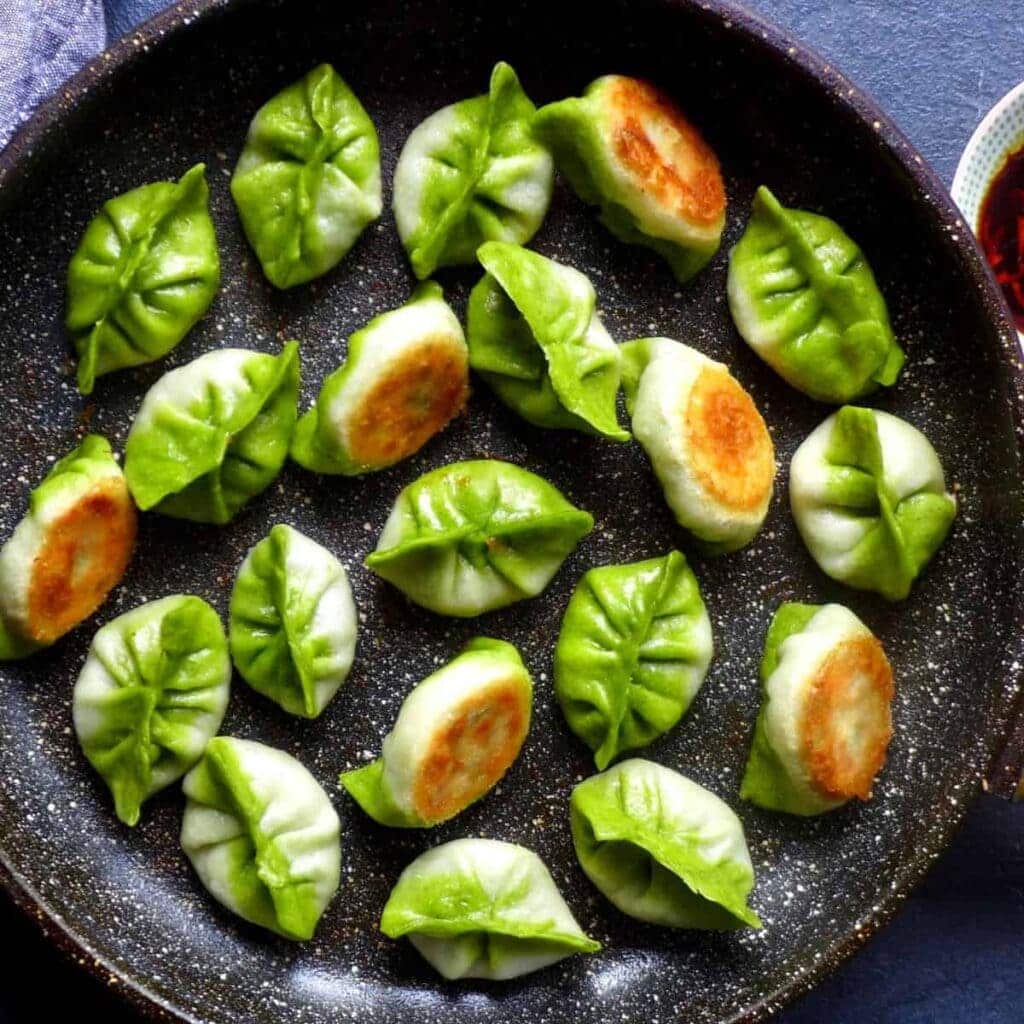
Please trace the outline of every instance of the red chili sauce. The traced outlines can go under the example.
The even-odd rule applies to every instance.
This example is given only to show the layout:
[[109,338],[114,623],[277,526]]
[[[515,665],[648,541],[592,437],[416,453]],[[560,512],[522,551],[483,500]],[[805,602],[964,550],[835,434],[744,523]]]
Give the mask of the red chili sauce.
[[1024,146],[1009,155],[989,186],[983,201],[979,221],[979,239],[986,257],[1004,294],[1018,328],[1024,332]]

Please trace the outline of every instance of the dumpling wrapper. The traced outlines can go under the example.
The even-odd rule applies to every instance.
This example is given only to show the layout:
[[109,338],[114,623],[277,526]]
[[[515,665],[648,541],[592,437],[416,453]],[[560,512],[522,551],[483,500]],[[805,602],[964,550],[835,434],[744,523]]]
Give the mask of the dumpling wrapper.
[[808,816],[830,811],[852,799],[869,800],[874,781],[884,763],[892,731],[890,706],[894,695],[892,670],[879,641],[853,613],[837,603],[821,606],[787,603],[779,607],[769,628],[761,668],[762,700],[740,796],[767,809]]
[[139,823],[141,803],[185,774],[201,757],[207,744],[219,729],[228,704],[231,674],[227,642],[218,614],[201,598],[184,595],[175,595],[141,605],[111,620],[96,633],[74,688],[72,707],[75,731],[86,756],[112,792],[118,818],[130,827]]
[[185,778],[183,787],[187,800],[182,823],[181,845],[202,883],[216,900],[243,919],[293,940],[309,940],[339,886],[341,865],[340,822],[326,792],[300,762],[284,752],[257,742],[220,736],[211,740],[201,761]]
[[289,341],[278,356],[235,348],[212,351],[160,378],[146,394],[130,430],[125,449],[125,475],[133,497],[141,509],[201,522],[225,524],[276,478],[286,458],[295,423],[299,376],[298,345]]
[[291,526],[279,524],[249,551],[239,570],[230,600],[229,619],[231,656],[240,674],[252,687],[290,713],[308,718],[317,718],[347,678],[356,651],[357,615],[346,570],[333,554]]
[[793,386],[817,399],[838,404],[865,396],[883,385],[894,385],[905,359],[891,328],[886,304],[862,251],[833,220],[817,214],[783,207],[764,185],[756,192],[750,223],[729,257],[728,302],[737,330],[755,352]]
[[203,164],[194,165],[178,182],[158,182],[144,185],[108,200],[87,227],[68,267],[66,326],[71,333],[79,359],[77,375],[80,392],[91,395],[96,377],[116,370],[155,361],[174,349],[210,307],[220,285],[220,265],[215,232],[208,208],[208,191]]
[[773,492],[775,469],[774,447],[766,425],[750,396],[721,363],[715,362],[690,347],[667,338],[647,338],[623,344],[623,385],[634,434],[647,453],[676,521],[699,540],[708,554],[733,551],[750,542],[763,525]]
[[410,134],[399,157],[394,177],[394,211],[398,230],[417,278],[428,278],[438,267],[473,263],[479,246],[489,240],[526,244],[539,228],[550,204],[553,182],[553,162],[549,151],[532,136],[531,127],[536,108],[523,91],[511,66],[500,61],[492,71],[489,93],[447,106],[428,117]]
[[595,311],[596,297],[592,285],[582,273],[521,247],[503,242],[489,242],[481,246],[477,256],[487,272],[471,293],[467,313],[467,336],[471,364],[506,405],[536,427],[572,429],[618,441],[629,441],[629,433],[618,424],[616,402],[621,376],[621,354]]
[[419,856],[403,871],[387,902],[381,920],[381,931],[390,938],[407,937],[420,954],[446,979],[478,978],[505,981],[544,968],[573,954],[598,952],[601,945],[586,936],[570,911],[544,864],[533,852],[515,844],[480,838],[463,838],[436,847]]
[[596,767],[601,771],[623,752],[646,746],[675,726],[695,698],[709,667],[713,649],[711,625],[696,578],[682,554],[674,550],[664,557],[629,564],[604,566],[589,570],[575,589],[564,615],[554,656],[554,689],[570,728],[593,750]]
[[124,575],[133,551],[137,529],[137,514],[122,472],[107,441],[99,435],[87,435],[78,447],[56,462],[30,496],[28,510],[0,551],[0,661],[21,658],[53,643],[95,612]]
[[570,810],[573,841],[581,867],[598,889],[622,912],[647,922],[670,927],[727,930],[745,927],[760,927],[760,919],[746,902],[756,880],[741,823],[733,811],[717,796],[678,773],[649,761],[634,757],[577,785],[571,795]]
[[497,785],[517,757],[530,727],[533,683],[514,645],[480,636],[471,641],[459,656],[418,683],[403,703],[394,726],[384,739],[381,757],[365,767],[343,773],[339,781],[366,813],[384,826],[426,829],[454,817]]
[[443,615],[472,617],[540,594],[581,539],[593,529],[593,516],[571,504],[554,486],[533,473],[505,462],[487,459],[453,463],[427,473],[401,490],[374,550],[364,562],[368,568],[397,587],[418,605]]
[[811,556],[827,575],[853,588],[874,591],[891,601],[906,599],[914,582],[946,538],[956,514],[956,499],[946,491],[944,472],[934,448],[920,431],[901,419],[882,411],[846,406],[827,419],[812,432],[793,456],[790,471],[790,501],[794,520]]
[[534,133],[553,150],[557,166],[583,201],[599,208],[601,221],[619,240],[648,247],[665,258],[678,280],[685,281],[702,269],[718,250],[725,222],[726,196],[718,159],[702,136],[667,95],[646,81],[619,75],[607,75],[592,82],[581,98],[571,98],[540,108],[535,121]]
[[377,316],[349,338],[347,361],[327,378],[314,405],[297,423],[290,456],[301,465],[316,472],[352,475],[384,469],[414,454],[463,410],[468,396],[468,352],[461,326],[436,283],[428,282],[420,286],[405,305]]

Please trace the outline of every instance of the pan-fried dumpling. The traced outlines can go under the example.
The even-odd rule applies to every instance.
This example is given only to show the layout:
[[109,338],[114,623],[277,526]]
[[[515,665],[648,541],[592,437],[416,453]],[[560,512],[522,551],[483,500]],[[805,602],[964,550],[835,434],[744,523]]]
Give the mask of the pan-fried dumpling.
[[365,227],[380,215],[382,208],[379,144],[376,129],[357,97],[329,64],[322,64],[269,100],[253,117],[244,147],[231,180],[231,191],[247,236],[269,281],[281,290],[321,276],[337,264],[351,248]]
[[468,395],[468,354],[461,326],[435,282],[422,284],[405,305],[377,316],[349,338],[347,361],[326,379],[315,405],[299,421],[292,444],[291,457],[311,471],[351,475],[383,469],[415,453],[463,409]]
[[759,918],[746,902],[756,880],[741,822],[732,810],[717,796],[678,773],[648,760],[633,758],[575,786],[570,803],[572,838],[581,867],[598,889],[623,913],[647,922],[670,927],[722,930],[761,926]]
[[594,761],[600,771],[625,751],[646,746],[674,726],[689,707],[706,676],[713,650],[711,625],[695,576],[681,553],[674,551],[665,556],[631,564],[605,566],[588,570],[574,592],[564,616],[554,656],[555,691],[571,729],[594,751]]
[[763,525],[773,491],[775,470],[774,449],[769,432],[750,396],[724,366],[681,343],[663,338],[649,338],[623,344],[623,381],[634,434],[648,455],[676,521],[701,541],[708,553],[733,551],[747,544]]
[[274,525],[268,536],[252,548],[241,565],[230,599],[229,626],[232,658],[240,674],[253,688],[291,713],[313,719],[320,714],[348,676],[354,657],[357,627],[356,611],[346,571],[332,553],[287,524]]
[[211,740],[201,761],[185,778],[183,787],[187,800],[182,824],[181,845],[202,883],[217,901],[244,919],[293,940],[309,940],[339,886],[341,865],[340,822],[326,792],[301,763],[283,751],[252,741],[220,736]]
[[489,93],[447,106],[428,117],[408,137],[397,164],[394,181],[394,211],[398,230],[417,278],[428,278],[438,267],[474,263],[477,248],[488,239],[525,244],[538,230],[548,209],[553,185],[553,162],[546,147],[533,138],[531,127],[536,109],[523,90],[513,69],[502,61],[492,71]]
[[277,477],[287,455],[295,423],[299,376],[298,345],[290,341],[278,356],[241,349],[224,349],[211,352],[162,376],[147,393],[135,418],[125,446],[125,475],[132,494],[139,508],[201,522],[225,524]]
[[729,257],[728,302],[738,331],[755,352],[793,386],[819,400],[839,404],[862,397],[882,385],[894,384],[905,359],[893,333],[885,302],[863,253],[833,220],[811,212],[783,207],[764,185],[756,192],[750,223]]
[[884,763],[892,731],[890,708],[894,693],[892,670],[880,643],[854,613],[839,604],[817,605],[787,603],[780,605],[769,628],[761,668],[762,700],[740,796],[767,809],[810,817],[833,809],[854,798],[868,801],[876,777]]
[[155,361],[171,351],[206,312],[220,285],[220,265],[214,228],[208,210],[208,191],[203,164],[196,164],[177,183],[163,181],[145,185],[110,199],[90,222],[68,267],[66,323],[79,357],[78,384],[82,394],[91,394],[96,377],[119,369]]
[[449,464],[426,474],[401,490],[375,549],[366,559],[366,567],[404,592],[413,602],[440,614],[462,617],[473,617],[539,594],[580,540],[593,529],[593,516],[569,503],[554,486],[529,471],[498,460],[476,460]]
[[136,538],[137,515],[123,475],[107,441],[98,435],[88,435],[78,447],[55,463],[29,497],[29,509],[0,551],[0,661],[24,657],[40,648],[49,646],[93,613],[125,574]]
[[477,253],[486,273],[470,294],[467,318],[467,334],[471,367],[479,373],[502,401],[529,422],[540,427],[573,429],[625,442],[630,435],[618,425],[616,403],[621,373],[620,349],[609,336],[595,310],[595,290],[582,273],[518,246],[501,242],[487,242]]
[[576,953],[594,953],[602,947],[583,933],[542,861],[531,851],[515,844],[480,838],[465,838],[449,842],[423,853],[404,870],[387,901],[380,923],[381,931],[390,938],[407,937],[419,953],[446,979],[482,978],[492,980],[507,980],[544,968]]
[[553,150],[556,164],[585,203],[599,207],[602,222],[619,240],[651,248],[667,260],[677,278],[684,281],[699,271],[717,252],[725,222],[726,196],[718,159],[701,135],[668,96],[647,82],[620,75],[607,75],[591,83],[582,98],[571,98],[542,107],[535,120],[535,134]]
[[366,813],[384,826],[427,828],[452,818],[495,787],[517,757],[529,728],[532,704],[532,681],[514,645],[480,636],[471,641],[460,655],[416,685],[403,703],[394,726],[383,741],[382,756],[365,767],[343,773],[340,782]]
[[139,821],[142,802],[182,776],[200,759],[209,741],[218,732],[228,703],[231,672],[226,636],[216,611],[196,596],[175,595],[141,605],[107,623],[96,633],[73,692],[73,722],[82,749],[113,795],[118,819],[133,827]]
[[913,583],[944,540],[956,515],[956,500],[946,490],[944,474],[936,452],[922,433],[901,419],[881,411],[848,406],[829,417],[807,437],[793,457],[790,473],[790,499],[794,519],[812,557],[827,575],[854,588],[875,591],[890,600],[906,599]]

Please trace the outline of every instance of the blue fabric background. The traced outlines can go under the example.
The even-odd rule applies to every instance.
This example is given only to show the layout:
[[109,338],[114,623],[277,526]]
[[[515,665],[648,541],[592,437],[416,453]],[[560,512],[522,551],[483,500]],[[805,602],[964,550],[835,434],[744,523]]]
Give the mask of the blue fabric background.
[[[783,1024],[1020,1024],[1024,1019],[1024,804],[1012,806],[984,796],[971,811],[962,833],[894,923],[807,998],[777,1018]],[[1024,22],[1020,0],[835,0],[747,0],[753,6],[823,53],[880,102],[948,183],[970,132],[990,106],[1024,76]],[[106,1024],[134,1024],[137,1018],[45,944],[32,926],[7,907],[0,905],[0,934],[4,936],[5,962],[0,988],[0,1024],[22,1024],[59,1018],[90,1021],[103,1013]],[[105,0],[107,38],[111,41],[165,5],[165,0]],[[4,59],[6,40],[0,38],[0,104],[17,83]],[[0,31],[6,15],[20,6],[58,7],[56,0],[0,0]],[[80,8],[90,7],[94,0],[81,0]]]

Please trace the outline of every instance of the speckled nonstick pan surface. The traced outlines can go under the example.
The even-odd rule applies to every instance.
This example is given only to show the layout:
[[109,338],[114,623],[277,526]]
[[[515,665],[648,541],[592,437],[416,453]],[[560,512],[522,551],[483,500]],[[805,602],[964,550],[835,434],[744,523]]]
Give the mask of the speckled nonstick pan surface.
[[[264,100],[320,60],[331,60],[363,100],[380,130],[386,182],[408,131],[437,106],[484,90],[494,60],[509,59],[537,102],[575,93],[598,73],[615,70],[651,77],[677,96],[722,157],[730,201],[726,245],[697,281],[680,287],[656,258],[615,242],[561,184],[535,247],[590,274],[608,327],[618,340],[662,332],[727,362],[754,395],[774,433],[781,473],[766,529],[745,551],[716,560],[701,559],[672,522],[641,449],[529,428],[476,386],[466,416],[411,461],[365,479],[319,478],[290,466],[266,495],[223,530],[147,515],[127,581],[95,618],[50,651],[0,670],[0,859],[7,888],[62,943],[155,1014],[215,1022],[555,1022],[755,1020],[814,981],[882,924],[946,842],[1013,728],[1022,649],[1021,373],[1014,336],[967,232],[931,173],[879,112],[820,60],[741,10],[688,3],[587,4],[584,12],[546,0],[463,9],[433,0],[366,4],[292,0],[288,3],[193,3],[174,9],[81,74],[0,159],[0,517],[4,536],[22,512],[27,489],[88,425],[121,446],[142,394],[166,370],[220,345],[276,350],[287,337],[302,341],[304,404],[342,356],[348,333],[405,298],[413,282],[388,212],[337,269],[313,285],[278,294],[266,283],[241,235],[227,185],[251,115]],[[72,685],[95,627],[142,600],[188,590],[225,609],[236,568],[248,547],[283,520],[332,548],[349,568],[361,615],[358,657],[348,683],[318,722],[295,721],[236,680],[224,731],[269,742],[298,756],[331,792],[344,820],[344,885],[313,942],[296,946],[239,923],[204,894],[177,847],[181,800],[177,787],[151,802],[135,831],[115,821],[107,794],[77,749],[69,715]],[[829,212],[863,245],[878,276],[910,360],[899,385],[876,402],[922,428],[936,446],[963,505],[952,535],[907,602],[892,606],[827,581],[803,550],[787,509],[786,476],[793,448],[828,413],[765,369],[735,334],[725,306],[725,259],[761,181],[790,202]],[[587,566],[659,555],[675,544],[691,556],[713,619],[717,652],[705,687],[681,725],[646,753],[724,796],[742,816],[759,877],[753,900],[765,930],[727,935],[657,930],[620,916],[584,879],[573,857],[566,814],[569,788],[592,769],[587,751],[569,734],[551,695],[551,652],[568,593]],[[873,803],[805,822],[739,804],[738,784],[757,707],[757,666],[767,622],[780,600],[845,601],[881,636],[897,672],[896,735]],[[596,516],[597,526],[541,598],[465,623],[414,608],[361,567],[399,488],[426,470],[454,459],[502,456],[546,476]],[[65,267],[84,225],[106,197],[146,181],[177,176],[199,159],[207,162],[225,281],[209,315],[167,361],[102,379],[89,402],[76,394],[62,322]],[[409,686],[480,631],[517,642],[537,680],[536,719],[523,754],[496,793],[435,833],[376,828],[337,790],[336,773],[375,752]],[[382,939],[375,922],[399,870],[426,846],[466,834],[519,841],[541,853],[585,928],[608,948],[508,985],[443,984],[407,945]],[[460,311],[476,272],[440,276]],[[1013,754],[994,781],[1005,789]]]

